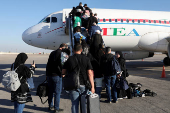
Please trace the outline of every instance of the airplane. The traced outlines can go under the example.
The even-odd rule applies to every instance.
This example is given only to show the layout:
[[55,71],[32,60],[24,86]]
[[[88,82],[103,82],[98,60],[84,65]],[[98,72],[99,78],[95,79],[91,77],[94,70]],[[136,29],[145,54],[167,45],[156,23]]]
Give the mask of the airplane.
[[[161,52],[167,55],[163,61],[165,65],[170,65],[170,43],[169,45],[170,39],[170,12],[154,11],[129,10],[107,9],[92,9],[93,13],[97,13],[98,17],[98,25],[103,29],[101,34],[105,43],[105,45],[111,47],[113,51],[123,51],[124,56],[126,60],[130,60],[141,59],[155,56],[154,55],[154,52]],[[61,11],[55,12],[45,17],[37,24],[29,28],[23,32],[22,37],[23,41],[29,45],[41,48],[55,50],[58,48],[61,43],[66,43],[70,45],[70,39],[67,30],[69,29],[68,26],[67,18],[72,9],[64,9]]]

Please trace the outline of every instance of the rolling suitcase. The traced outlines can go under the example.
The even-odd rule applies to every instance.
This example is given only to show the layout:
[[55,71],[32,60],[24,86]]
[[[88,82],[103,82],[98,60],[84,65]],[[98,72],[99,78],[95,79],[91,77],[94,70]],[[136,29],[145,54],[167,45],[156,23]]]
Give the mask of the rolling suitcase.
[[84,94],[86,95],[81,95],[80,106],[81,113],[100,113],[100,105],[99,96],[96,94],[89,94],[91,95]]

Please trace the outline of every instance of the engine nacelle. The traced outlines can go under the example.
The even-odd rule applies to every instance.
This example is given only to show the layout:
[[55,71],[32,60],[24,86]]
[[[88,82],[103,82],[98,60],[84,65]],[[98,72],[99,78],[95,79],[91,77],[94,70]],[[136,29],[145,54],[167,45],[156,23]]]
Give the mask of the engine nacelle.
[[133,60],[146,58],[155,56],[154,55],[154,52],[143,52],[135,51],[131,52],[127,51],[128,52],[124,51],[122,52],[123,54],[125,59],[128,60]]
[[138,45],[140,49],[141,48],[142,50],[153,51],[163,51],[161,52],[167,51],[167,47],[168,43],[167,39],[168,37],[169,39],[170,35],[169,33],[161,32],[150,32],[152,33],[148,33],[142,36],[140,40]]

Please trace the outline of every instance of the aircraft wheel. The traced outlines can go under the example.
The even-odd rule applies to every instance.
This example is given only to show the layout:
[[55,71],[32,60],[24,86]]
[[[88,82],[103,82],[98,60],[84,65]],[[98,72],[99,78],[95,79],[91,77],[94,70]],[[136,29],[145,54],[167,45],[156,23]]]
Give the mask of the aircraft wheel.
[[163,61],[163,62],[165,66],[169,66],[170,65],[170,61],[169,57],[165,57]]

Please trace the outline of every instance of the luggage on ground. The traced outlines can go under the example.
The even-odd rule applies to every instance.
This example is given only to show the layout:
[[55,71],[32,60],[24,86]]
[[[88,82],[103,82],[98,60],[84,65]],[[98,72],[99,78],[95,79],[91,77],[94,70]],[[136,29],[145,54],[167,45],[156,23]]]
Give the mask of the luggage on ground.
[[100,103],[98,94],[93,93],[95,94],[91,94],[89,95],[85,94],[81,95],[80,102],[80,107],[81,113],[101,113],[100,108]]
[[43,102],[42,99],[42,97],[44,97],[48,96],[48,84],[46,79],[43,83],[38,86],[37,90],[36,95],[40,97],[42,105],[43,104],[45,104],[46,103],[48,99],[47,100]]
[[142,92],[146,95],[144,96],[153,96],[153,97],[157,95],[156,93],[148,89],[146,89]]

